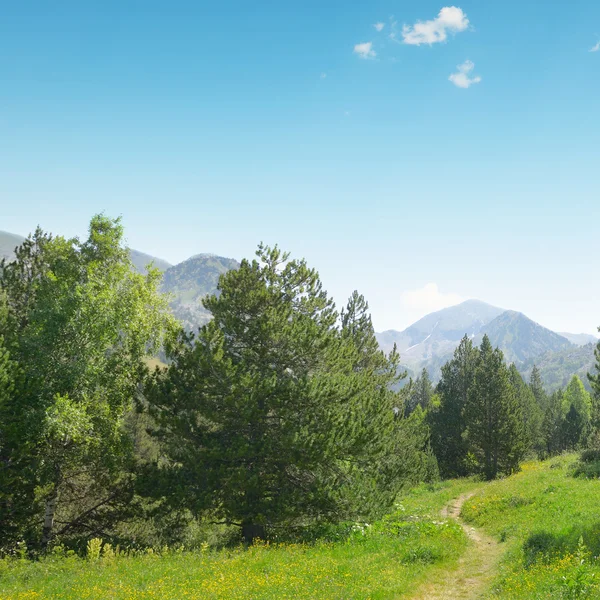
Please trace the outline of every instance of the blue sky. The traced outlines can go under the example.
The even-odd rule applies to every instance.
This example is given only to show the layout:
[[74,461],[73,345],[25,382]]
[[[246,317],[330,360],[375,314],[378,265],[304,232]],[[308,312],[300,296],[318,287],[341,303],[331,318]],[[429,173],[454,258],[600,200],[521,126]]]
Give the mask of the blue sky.
[[427,1],[183,2],[23,2],[2,4],[0,22],[0,229],[25,234],[38,225],[62,235],[82,234],[95,211],[123,216],[131,246],[175,262],[202,251],[240,258],[251,256],[258,242],[277,243],[318,267],[327,288],[341,304],[355,287],[369,299],[377,329],[402,328],[431,310],[471,297],[516,310],[555,330],[593,333],[600,324],[600,280],[598,276],[600,197],[600,45],[600,2],[576,0],[569,3],[525,1],[440,3]]

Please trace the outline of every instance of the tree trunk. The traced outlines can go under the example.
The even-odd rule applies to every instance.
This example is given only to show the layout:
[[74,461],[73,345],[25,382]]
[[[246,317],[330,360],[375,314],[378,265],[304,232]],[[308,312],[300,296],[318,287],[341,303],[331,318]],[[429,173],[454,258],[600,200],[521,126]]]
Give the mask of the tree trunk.
[[244,540],[247,545],[252,545],[255,540],[259,539],[266,540],[266,534],[265,527],[262,525],[249,522],[242,522],[242,533]]
[[42,533],[42,549],[46,550],[49,543],[52,537],[54,526],[54,521],[59,494],[58,489],[58,485],[55,485],[51,494],[47,500],[46,499],[45,508],[44,521]]

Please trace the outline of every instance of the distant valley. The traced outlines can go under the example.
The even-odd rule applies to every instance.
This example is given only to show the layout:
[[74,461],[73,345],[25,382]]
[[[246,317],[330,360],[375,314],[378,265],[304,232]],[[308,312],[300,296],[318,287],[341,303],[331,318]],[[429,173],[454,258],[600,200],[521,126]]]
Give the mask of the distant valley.
[[[556,333],[536,323],[520,312],[499,308],[478,300],[469,300],[458,305],[429,314],[403,331],[387,330],[376,335],[382,350],[390,351],[395,343],[401,356],[401,363],[410,376],[415,376],[425,367],[434,381],[439,379],[442,367],[451,357],[461,338],[468,335],[477,345],[486,333],[493,345],[501,348],[508,362],[514,362],[523,375],[528,376],[535,363],[541,371],[543,381],[550,391],[565,386],[573,374],[579,374],[587,385],[586,373],[592,369],[594,362],[594,347],[598,339],[589,334]],[[216,292],[219,276],[229,270],[239,268],[238,260],[209,254],[198,254],[176,265],[136,250],[130,250],[133,266],[143,274],[150,261],[163,272],[163,291],[171,295],[171,310],[189,331],[195,329],[208,321],[211,317],[202,305],[202,297]],[[22,236],[0,231],[0,258],[12,259],[14,248],[24,240]]]

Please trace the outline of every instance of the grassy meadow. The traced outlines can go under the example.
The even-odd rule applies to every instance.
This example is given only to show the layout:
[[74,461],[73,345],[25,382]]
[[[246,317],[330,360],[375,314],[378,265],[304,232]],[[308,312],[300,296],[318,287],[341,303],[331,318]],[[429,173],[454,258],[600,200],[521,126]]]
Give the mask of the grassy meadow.
[[52,556],[36,562],[14,559],[0,561],[0,599],[60,598],[78,600],[95,598],[128,599],[156,599],[339,598],[383,599],[405,596],[427,578],[432,569],[452,569],[467,544],[465,533],[455,521],[440,519],[439,512],[445,503],[474,484],[465,480],[417,488],[401,501],[394,513],[377,523],[348,525],[331,533],[326,540],[301,544],[260,544],[249,549],[212,550],[206,547],[195,551],[155,550],[143,553],[114,553],[91,548],[90,557],[66,556],[59,550]]
[[462,507],[462,517],[468,525],[483,530],[499,542],[503,555],[498,574],[486,597],[507,599],[572,598],[600,598],[600,507],[600,480],[573,477],[577,456],[567,455],[544,462],[526,462],[519,474],[487,484],[473,479],[419,486],[401,499],[394,512],[376,524],[350,524],[331,530],[326,538],[310,543],[259,544],[249,549],[156,549],[143,552],[125,552],[102,546],[99,541],[90,545],[87,558],[67,554],[59,548],[50,556],[36,562],[16,557],[0,560],[0,599],[58,598],[63,599],[170,599],[305,598],[374,599],[411,598],[425,581],[442,578],[460,568],[459,558],[470,542],[458,522],[439,517],[440,510],[451,500],[467,492],[476,492]]

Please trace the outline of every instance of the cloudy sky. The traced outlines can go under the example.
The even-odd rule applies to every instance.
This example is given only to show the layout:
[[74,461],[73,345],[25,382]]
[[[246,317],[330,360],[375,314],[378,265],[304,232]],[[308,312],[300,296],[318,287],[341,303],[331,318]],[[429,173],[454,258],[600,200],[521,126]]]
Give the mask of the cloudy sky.
[[401,329],[428,312],[472,297],[522,312],[554,330],[592,333],[600,323],[599,235],[600,201],[600,3],[594,0],[539,4],[535,0],[469,1],[452,6],[426,0],[354,2],[331,1],[279,2],[31,1],[4,4],[0,18],[0,229],[25,234],[38,224],[59,234],[83,234],[90,215],[100,211],[123,216],[131,246],[174,262],[207,250],[236,258],[251,256],[258,242],[278,243],[318,268],[329,291],[341,303],[355,287],[368,296],[377,329]]

